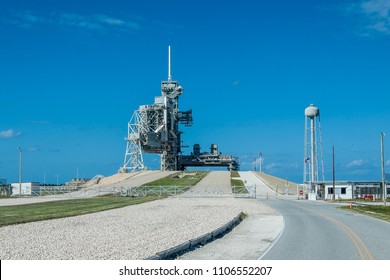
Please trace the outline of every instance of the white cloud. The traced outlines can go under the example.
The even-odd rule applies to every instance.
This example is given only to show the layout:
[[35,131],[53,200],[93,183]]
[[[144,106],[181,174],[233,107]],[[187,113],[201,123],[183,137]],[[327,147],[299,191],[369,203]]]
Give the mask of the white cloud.
[[111,30],[124,31],[136,31],[141,29],[140,25],[136,22],[128,19],[123,19],[103,14],[97,14],[87,15],[72,13],[53,13],[46,15],[40,15],[32,11],[12,11],[4,17],[3,15],[2,21],[19,27],[26,27],[26,28],[44,24],[70,28],[77,28],[87,30],[94,30],[107,31]]
[[38,147],[36,146],[32,146],[34,147],[28,147],[27,150],[29,152],[37,152],[42,150]]
[[281,167],[281,164],[277,163],[272,163],[265,165],[265,170],[270,171],[275,170],[273,169],[277,168]]
[[372,0],[361,3],[362,12],[369,18],[369,23],[367,26],[368,29],[371,29],[384,34],[390,34],[390,0]]
[[1,19],[2,22],[15,26],[23,28],[29,28],[33,26],[34,25],[41,24],[46,22],[46,19],[42,17],[37,15],[33,12],[28,10],[23,10],[25,11],[12,11],[8,14],[2,16]]
[[58,23],[62,26],[70,27],[74,27],[86,29],[101,29],[101,25],[94,21],[92,21],[86,16],[79,15],[77,14],[72,14],[64,13],[66,14],[62,14],[58,15]]
[[7,138],[5,139],[17,137],[21,135],[21,132],[16,132],[12,129],[7,129],[9,130],[1,131],[0,132],[0,138]]
[[390,5],[390,1],[388,0],[368,0],[370,1],[366,1],[361,4],[361,7],[364,13],[371,15],[374,15],[375,17],[384,18],[389,18]]
[[69,14],[66,13],[58,15],[59,19],[59,23],[64,26],[78,27],[80,28],[92,30],[104,30],[113,29],[123,31],[135,31],[140,29],[140,25],[134,21],[121,19],[102,14],[96,15],[91,15]]
[[365,175],[370,174],[370,170],[368,169],[358,169],[351,171],[350,174],[357,175]]
[[348,163],[347,166],[348,168],[362,166],[364,163],[365,162],[361,159],[357,159],[359,160],[354,160]]
[[360,20],[361,28],[364,30],[359,33],[366,36],[369,35],[373,32],[381,34],[390,35],[390,0],[368,0],[349,5],[344,9],[352,16],[359,15],[358,19]]
[[132,30],[138,30],[140,29],[140,25],[137,23],[133,21],[128,20],[124,20],[107,16],[105,15],[101,15],[97,17],[98,20],[104,24],[112,26],[116,26],[127,29]]
[[281,169],[298,170],[302,167],[301,166],[299,163],[291,162],[282,163],[280,162],[273,162],[275,163],[266,164],[264,167],[265,170],[269,171],[273,171],[277,169]]

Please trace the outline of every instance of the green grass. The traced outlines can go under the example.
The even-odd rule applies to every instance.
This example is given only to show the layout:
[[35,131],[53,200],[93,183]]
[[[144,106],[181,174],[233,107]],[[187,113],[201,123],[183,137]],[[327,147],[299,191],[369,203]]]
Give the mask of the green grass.
[[[249,193],[245,186],[243,181],[240,179],[231,179],[232,192],[235,194]],[[237,172],[236,170],[235,172]],[[235,175],[234,177],[236,177]],[[239,175],[238,176],[239,178]]]
[[166,193],[168,188],[172,187],[172,191],[176,190],[173,186],[189,187],[194,185],[206,176],[208,172],[203,171],[199,172],[183,172],[189,175],[182,178],[176,176],[182,172],[155,181],[147,184],[149,191],[160,192],[160,186],[164,186],[164,193],[160,196],[156,195],[129,197],[101,196],[93,198],[53,201],[41,203],[10,206],[0,206],[0,227],[8,225],[32,222],[37,221],[67,217],[80,215],[102,211],[128,206],[147,202],[168,196]]
[[82,199],[77,199],[65,200],[31,204],[8,206],[0,206],[0,227],[15,224],[25,223],[43,220],[53,219],[74,216],[96,212],[138,204],[158,199],[159,197],[155,196],[137,197],[109,197],[101,197]]
[[339,208],[349,211],[351,211],[377,218],[385,221],[390,222],[390,207],[386,207],[381,205],[370,205],[358,206],[354,205],[352,209],[350,209],[350,206],[342,206]]
[[236,194],[248,193],[248,190],[243,186],[244,187],[237,186],[233,186],[232,188],[232,192]]
[[244,187],[244,184],[242,180],[240,179],[231,179],[231,186],[234,187]]
[[238,171],[232,171],[230,172],[231,176],[231,180],[232,192],[235,193],[248,193],[248,192],[245,186],[243,181],[240,179],[232,179],[235,178],[240,178]]
[[[193,186],[195,185],[207,175],[209,173],[206,171],[197,171],[191,172],[187,171],[189,172],[179,172],[161,179],[156,180],[152,182],[145,184],[145,186]],[[177,176],[181,174],[188,174],[188,176],[185,176],[181,178]]]

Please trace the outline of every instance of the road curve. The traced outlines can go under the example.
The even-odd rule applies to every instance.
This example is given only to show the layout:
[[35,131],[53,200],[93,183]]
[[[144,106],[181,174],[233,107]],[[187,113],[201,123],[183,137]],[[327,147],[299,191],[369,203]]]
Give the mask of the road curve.
[[390,259],[390,242],[388,238],[384,238],[390,233],[390,223],[384,222],[380,220],[342,210],[336,208],[338,205],[320,201],[315,202],[299,200],[289,200],[277,199],[264,202],[284,216],[285,223],[285,227],[284,231],[277,242],[260,259],[274,260],[278,259],[283,260],[368,260],[373,259],[386,260]]

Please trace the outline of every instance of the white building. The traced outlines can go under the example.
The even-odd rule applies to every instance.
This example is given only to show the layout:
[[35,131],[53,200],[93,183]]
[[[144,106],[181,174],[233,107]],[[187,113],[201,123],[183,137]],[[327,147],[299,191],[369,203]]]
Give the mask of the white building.
[[35,195],[39,194],[39,192],[40,184],[37,182],[26,182],[24,183],[13,183],[11,184],[12,190],[11,196],[20,195]]
[[[366,199],[381,199],[383,196],[383,192],[382,183],[379,181],[335,181],[335,199],[357,199],[361,198]],[[324,182],[317,182],[319,189],[320,198],[323,199],[329,200],[333,199],[333,182],[329,181]],[[389,193],[389,182],[386,181],[387,197]]]
[[[349,183],[337,183],[339,184],[335,185],[335,199],[352,199],[353,197],[353,185]],[[333,199],[333,183],[327,183],[329,184],[325,184],[325,199],[329,200]]]

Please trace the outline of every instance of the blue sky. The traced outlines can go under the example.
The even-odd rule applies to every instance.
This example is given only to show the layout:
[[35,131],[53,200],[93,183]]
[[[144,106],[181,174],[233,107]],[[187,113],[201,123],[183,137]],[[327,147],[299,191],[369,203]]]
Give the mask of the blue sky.
[[[127,124],[134,110],[143,104],[152,104],[155,96],[160,95],[160,81],[167,79],[167,46],[172,45],[172,76],[185,88],[180,100],[180,110],[193,109],[194,126],[184,129],[183,139],[189,147],[198,142],[205,151],[213,143],[218,143],[221,152],[240,156],[241,170],[252,170],[254,154],[263,152],[263,171],[300,183],[303,177],[304,110],[311,102],[320,107],[326,179],[331,180],[331,146],[335,146],[337,179],[380,180],[380,131],[388,132],[385,142],[385,158],[390,159],[390,109],[390,0],[338,1],[329,0],[293,1],[203,1],[118,1],[0,1],[0,90],[1,104],[0,131],[0,178],[7,178],[9,182],[18,181],[19,146],[23,148],[23,177],[25,181],[42,181],[45,173],[47,182],[55,182],[58,175],[61,182],[74,178],[79,170],[79,177],[92,177],[98,173],[107,176],[117,172],[123,162]],[[158,168],[158,157],[146,156],[146,165],[152,169]],[[390,168],[388,159],[385,168]]]

